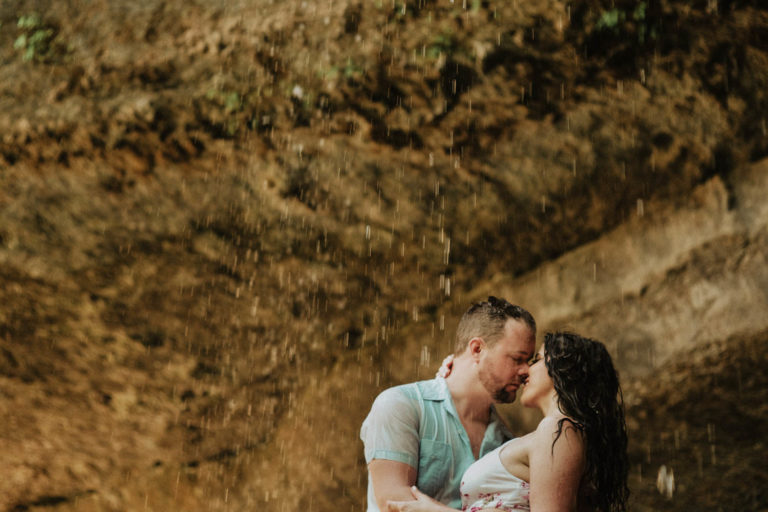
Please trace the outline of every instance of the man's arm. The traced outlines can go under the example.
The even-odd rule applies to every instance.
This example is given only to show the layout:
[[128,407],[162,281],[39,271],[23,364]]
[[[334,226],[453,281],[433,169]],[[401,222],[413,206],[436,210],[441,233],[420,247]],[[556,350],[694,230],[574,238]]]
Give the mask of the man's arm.
[[386,511],[386,501],[391,500],[402,500],[413,499],[409,488],[416,483],[419,458],[419,415],[418,406],[413,399],[405,396],[401,390],[390,388],[378,396],[361,428],[361,438],[365,446],[365,457],[368,464],[369,480],[378,508],[382,512]]
[[409,465],[401,462],[383,459],[374,459],[368,465],[369,477],[371,480],[376,500],[379,510],[383,512],[387,510],[387,501],[399,501],[412,500],[413,498],[410,488],[416,483],[417,475],[416,469]]

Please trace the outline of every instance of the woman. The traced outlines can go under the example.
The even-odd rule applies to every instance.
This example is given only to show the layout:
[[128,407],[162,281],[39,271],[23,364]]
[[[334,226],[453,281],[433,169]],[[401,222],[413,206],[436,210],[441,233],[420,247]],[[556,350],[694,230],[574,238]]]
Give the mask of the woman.
[[[529,374],[520,399],[524,406],[537,408],[545,415],[534,432],[512,440],[484,456],[467,469],[461,482],[462,510],[473,512],[488,510],[574,511],[589,510],[604,512],[625,511],[629,492],[626,484],[628,468],[626,449],[627,440],[621,391],[617,375],[609,354],[602,343],[567,332],[546,333],[543,346],[530,362]],[[453,510],[421,493],[413,487],[414,501],[388,503],[389,511],[412,512],[433,512]]]

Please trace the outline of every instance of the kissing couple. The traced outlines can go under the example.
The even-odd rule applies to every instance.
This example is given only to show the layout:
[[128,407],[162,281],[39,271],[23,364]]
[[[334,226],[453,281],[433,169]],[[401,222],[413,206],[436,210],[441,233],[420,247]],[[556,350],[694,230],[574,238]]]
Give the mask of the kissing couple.
[[[409,512],[470,511],[625,511],[629,491],[627,485],[627,440],[623,402],[618,376],[608,352],[602,343],[570,332],[546,333],[541,348],[535,352],[536,324],[528,310],[491,296],[487,301],[475,303],[464,313],[457,328],[453,357],[448,357],[436,379],[402,385],[385,390],[376,399],[360,430],[368,469],[367,512],[392,511]],[[495,403],[513,403],[519,390],[522,405],[540,410],[543,417],[534,432],[514,438],[494,408]]]

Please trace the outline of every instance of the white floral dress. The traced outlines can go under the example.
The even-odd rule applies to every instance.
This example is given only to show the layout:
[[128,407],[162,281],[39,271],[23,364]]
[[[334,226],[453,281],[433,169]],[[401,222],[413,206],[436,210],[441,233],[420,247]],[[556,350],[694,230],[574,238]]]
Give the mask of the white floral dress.
[[470,466],[463,475],[461,484],[462,510],[468,512],[476,512],[485,508],[491,508],[506,511],[529,511],[530,484],[512,474],[501,464],[500,453],[503,445],[488,453]]

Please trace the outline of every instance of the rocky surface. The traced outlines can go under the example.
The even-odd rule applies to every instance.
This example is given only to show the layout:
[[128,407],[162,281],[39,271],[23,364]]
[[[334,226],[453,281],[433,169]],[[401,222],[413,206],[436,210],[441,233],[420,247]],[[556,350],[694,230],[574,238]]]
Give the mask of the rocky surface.
[[[531,308],[544,329],[565,325],[608,342],[624,376],[632,438],[634,510],[766,509],[764,385],[767,296],[766,252],[768,13],[759,1],[542,2],[409,0],[392,2],[236,1],[61,2],[9,0],[0,5],[0,406],[4,420],[0,426],[0,510],[361,510],[366,476],[356,431],[377,391],[394,383],[431,375],[447,348],[457,318],[471,300],[498,293]],[[674,469],[678,485],[670,498],[655,489],[660,465]],[[507,412],[522,432],[535,420],[513,407]]]

